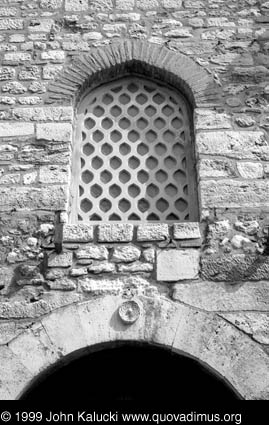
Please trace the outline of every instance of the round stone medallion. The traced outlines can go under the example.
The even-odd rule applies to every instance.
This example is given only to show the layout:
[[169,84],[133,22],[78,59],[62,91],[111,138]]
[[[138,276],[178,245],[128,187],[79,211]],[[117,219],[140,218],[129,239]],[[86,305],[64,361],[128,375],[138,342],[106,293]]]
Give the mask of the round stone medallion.
[[140,314],[140,308],[139,304],[135,301],[134,300],[130,300],[130,301],[123,302],[118,311],[120,317],[123,322],[127,324],[131,324],[133,323],[139,318]]

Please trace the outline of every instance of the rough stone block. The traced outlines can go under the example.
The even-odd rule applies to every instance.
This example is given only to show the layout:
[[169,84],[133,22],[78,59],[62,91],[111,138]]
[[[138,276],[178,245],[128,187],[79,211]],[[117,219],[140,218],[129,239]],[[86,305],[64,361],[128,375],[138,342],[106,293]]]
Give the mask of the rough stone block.
[[43,79],[46,80],[53,80],[58,72],[62,69],[62,65],[58,65],[48,64],[43,67]]
[[153,271],[153,264],[149,263],[145,263],[138,261],[135,262],[130,264],[124,264],[118,265],[118,271],[124,273],[130,273],[137,272],[135,273],[142,272],[149,272]]
[[77,251],[76,252],[76,258],[79,259],[90,259],[103,260],[107,260],[108,258],[108,251],[106,247],[95,245],[87,245],[89,246],[85,246]]
[[36,132],[38,141],[39,140],[58,141],[65,142],[70,142],[72,139],[72,125],[68,123],[47,123],[45,124],[37,124],[37,128]]
[[48,267],[58,267],[63,268],[68,267],[72,265],[73,255],[73,253],[68,251],[67,252],[63,252],[59,254],[55,253],[51,254],[48,259]]
[[52,281],[48,281],[47,283],[50,289],[53,290],[68,291],[75,290],[76,288],[76,284],[73,280],[66,277]]
[[92,0],[90,3],[90,8],[93,10],[100,12],[107,12],[112,10],[114,5],[112,0]]
[[88,0],[65,0],[65,10],[68,11],[75,12],[84,11],[88,9]]
[[98,238],[99,242],[131,242],[133,237],[133,225],[131,224],[104,224],[98,226]]
[[159,7],[158,0],[137,0],[137,8],[141,9],[142,10],[146,10],[157,9]]
[[63,0],[41,0],[40,5],[41,8],[46,9],[53,10],[61,7]]
[[202,130],[211,129],[231,129],[232,127],[232,123],[231,116],[225,113],[218,113],[217,111],[204,109],[196,109],[194,118],[195,122],[195,126],[196,130],[199,130],[204,129]]
[[168,9],[178,9],[182,7],[182,0],[161,0],[161,4],[163,8]]
[[65,224],[63,227],[63,242],[89,242],[93,241],[93,227],[92,225],[84,224]]
[[145,224],[143,225],[139,225],[137,229],[137,240],[140,241],[153,241],[164,240],[168,238],[169,236],[169,231],[168,224]]
[[12,94],[22,94],[26,92],[27,90],[27,88],[22,84],[18,82],[14,81],[10,81],[2,86],[2,92],[6,92]]
[[0,137],[12,137],[25,136],[29,136],[34,134],[34,125],[31,123],[2,123],[4,122],[0,123]]
[[10,67],[0,67],[0,81],[9,80],[13,79],[15,76],[15,69]]
[[253,179],[262,178],[263,176],[263,166],[261,163],[247,162],[238,162],[237,164],[237,168],[239,173],[242,178],[247,179]]
[[18,11],[16,8],[17,7],[8,7],[2,8],[1,6],[0,11],[0,17],[13,17],[17,15]]
[[22,30],[24,26],[24,22],[23,19],[15,19],[8,18],[4,19],[0,19],[0,30]]
[[201,181],[200,185],[201,197],[201,204],[203,208],[214,208],[218,207],[231,208],[254,207],[259,208],[269,206],[269,199],[268,195],[269,187],[269,180],[264,180],[248,181],[230,180],[213,180]]
[[140,256],[140,249],[134,246],[121,246],[123,247],[119,247],[115,248],[112,256],[111,260],[115,262],[130,262],[138,260]]
[[215,131],[213,132],[201,132],[197,134],[196,140],[198,153],[202,154],[219,155],[239,159],[253,159],[262,158],[265,153],[269,158],[269,147],[263,132],[259,131]]
[[28,121],[67,121],[72,122],[73,118],[73,107],[36,107],[34,108],[14,108],[12,111],[12,116],[17,119]]
[[115,264],[104,261],[105,262],[94,261],[87,269],[89,273],[97,274],[104,273],[111,273],[115,272]]
[[155,248],[151,247],[153,248],[148,248],[143,251],[143,258],[144,258],[146,262],[153,263],[155,262]]
[[269,256],[236,254],[234,255],[214,255],[202,258],[201,265],[202,276],[207,280],[233,282],[248,281],[269,280]]
[[28,61],[31,61],[32,58],[30,53],[22,52],[12,52],[4,54],[4,61],[13,63],[15,64],[24,63]]
[[178,281],[188,279],[197,279],[199,271],[199,251],[194,249],[176,250],[173,249],[169,250],[159,250],[156,257],[157,263],[157,281]]
[[23,210],[43,210],[52,211],[63,210],[66,208],[67,190],[62,186],[57,186],[47,186],[42,188],[30,187],[18,187],[0,188],[0,211]]
[[203,178],[230,177],[235,177],[237,176],[236,167],[234,161],[226,159],[209,159],[201,158],[198,165],[198,174],[201,180]]
[[65,52],[60,50],[47,50],[49,51],[41,52],[41,58],[42,60],[58,62],[63,62],[65,59]]
[[255,311],[268,311],[269,305],[268,290],[269,292],[269,281],[256,283],[250,282],[240,285],[228,285],[224,283],[206,282],[195,282],[176,285],[173,294],[173,299],[177,300],[192,306],[192,307],[202,309],[209,311],[238,311],[242,310]]
[[133,9],[135,4],[135,0],[116,0],[116,8],[122,10],[131,10]]
[[201,235],[199,225],[197,222],[188,222],[184,223],[178,223],[174,224],[173,229],[174,239],[197,239],[201,237]]
[[68,183],[69,179],[69,167],[63,166],[54,165],[50,165],[48,166],[44,166],[40,168],[39,182],[43,183]]
[[34,19],[32,20],[31,20],[28,27],[30,32],[49,32],[54,22],[52,19]]

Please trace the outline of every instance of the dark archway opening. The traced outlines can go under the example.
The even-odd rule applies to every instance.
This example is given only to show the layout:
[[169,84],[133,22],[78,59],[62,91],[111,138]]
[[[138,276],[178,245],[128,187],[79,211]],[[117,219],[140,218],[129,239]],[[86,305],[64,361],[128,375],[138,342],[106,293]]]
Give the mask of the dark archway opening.
[[91,402],[102,403],[102,405],[126,401],[138,403],[146,403],[158,405],[158,403],[173,404],[195,402],[203,403],[210,402],[210,404],[240,400],[240,398],[232,388],[225,381],[191,358],[180,355],[167,349],[145,344],[138,344],[127,343],[114,346],[106,346],[68,362],[48,371],[36,380],[20,399],[31,403],[43,400],[47,402]]

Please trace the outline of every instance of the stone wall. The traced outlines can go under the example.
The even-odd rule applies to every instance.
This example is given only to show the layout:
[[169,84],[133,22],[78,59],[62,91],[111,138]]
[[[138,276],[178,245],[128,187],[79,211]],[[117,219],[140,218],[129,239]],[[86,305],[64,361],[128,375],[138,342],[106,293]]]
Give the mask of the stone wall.
[[[0,342],[5,346],[42,316],[64,306],[108,294],[140,294],[164,297],[174,303],[187,305],[194,309],[215,313],[252,339],[265,353],[269,352],[269,256],[269,179],[269,150],[268,139],[269,117],[269,2],[253,0],[2,0],[0,7],[0,291]],[[156,75],[180,85],[194,109],[194,126],[200,205],[200,222],[179,224],[103,224],[95,225],[69,223],[69,213],[73,131],[79,99],[84,90],[115,74],[116,64],[121,64],[120,52],[126,58],[132,49],[132,59],[139,55],[141,62],[160,67]],[[180,73],[179,81],[170,75]],[[167,67],[166,74],[162,74],[161,67]]]

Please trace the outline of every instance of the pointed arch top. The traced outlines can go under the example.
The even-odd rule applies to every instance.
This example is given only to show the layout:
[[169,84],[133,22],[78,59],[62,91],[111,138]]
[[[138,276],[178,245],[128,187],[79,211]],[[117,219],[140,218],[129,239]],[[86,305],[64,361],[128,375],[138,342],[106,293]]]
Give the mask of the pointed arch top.
[[106,46],[95,48],[90,52],[79,55],[74,58],[71,63],[67,64],[52,83],[48,86],[48,103],[58,102],[59,101],[74,105],[78,102],[82,93],[88,88],[92,88],[99,84],[115,78],[120,77],[129,73],[134,73],[163,81],[179,89],[187,98],[194,108],[214,103],[219,104],[219,89],[212,76],[193,60],[179,52],[172,51],[165,47],[145,41],[131,40],[113,42]]

